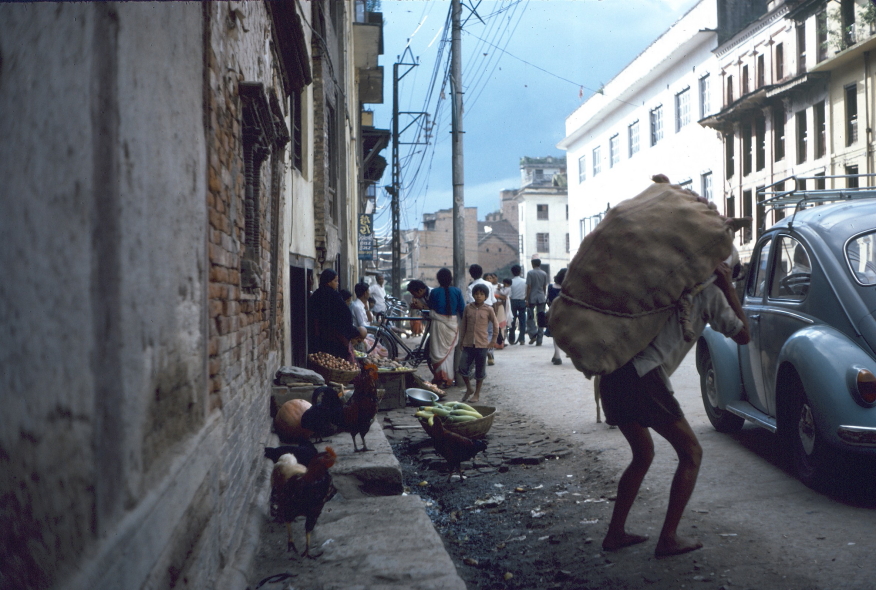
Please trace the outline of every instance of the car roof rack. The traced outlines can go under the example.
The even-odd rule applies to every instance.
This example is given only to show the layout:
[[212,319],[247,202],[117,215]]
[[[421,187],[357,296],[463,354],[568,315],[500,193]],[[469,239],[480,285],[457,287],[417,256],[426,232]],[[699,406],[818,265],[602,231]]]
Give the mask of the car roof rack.
[[[793,225],[793,218],[797,212],[809,206],[835,202],[876,198],[876,186],[848,186],[852,180],[855,184],[860,184],[869,178],[876,178],[876,174],[858,174],[854,175],[836,175],[830,176],[822,175],[805,177],[791,176],[756,190],[759,198],[757,204],[764,207],[765,211],[783,209],[795,209],[789,224]],[[813,185],[818,186],[819,182],[825,182],[830,179],[844,179],[845,188],[816,189],[804,188]],[[793,189],[784,190],[788,182],[792,183]],[[766,217],[764,213],[764,222]]]

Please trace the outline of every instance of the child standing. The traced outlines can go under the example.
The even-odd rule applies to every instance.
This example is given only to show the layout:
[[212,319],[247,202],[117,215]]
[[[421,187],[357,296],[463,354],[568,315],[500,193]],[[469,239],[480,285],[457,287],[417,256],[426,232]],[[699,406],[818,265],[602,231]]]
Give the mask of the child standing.
[[[483,382],[486,375],[486,367],[487,353],[495,347],[498,335],[498,323],[493,307],[484,303],[490,294],[488,286],[481,284],[475,284],[472,289],[472,295],[474,302],[467,305],[464,310],[460,329],[461,341],[463,348],[459,367],[459,371],[466,385],[466,392],[461,401],[478,402]],[[475,368],[476,389],[472,390],[470,379],[471,366],[474,362]],[[489,323],[493,324],[492,337],[488,329]]]

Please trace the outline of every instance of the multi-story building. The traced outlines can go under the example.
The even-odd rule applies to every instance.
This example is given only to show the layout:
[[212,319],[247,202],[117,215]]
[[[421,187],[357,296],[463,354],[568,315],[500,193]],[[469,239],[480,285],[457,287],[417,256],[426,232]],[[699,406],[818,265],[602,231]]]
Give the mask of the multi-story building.
[[[424,281],[428,286],[437,286],[436,274],[438,270],[444,267],[453,270],[453,209],[444,209],[431,213],[423,213],[423,228],[416,231],[416,242],[418,249],[417,257],[419,262],[415,276],[410,277]],[[466,268],[470,265],[478,262],[478,234],[477,207],[465,207],[464,214],[465,250],[465,260]]]
[[713,51],[717,45],[718,12],[716,0],[702,0],[603,87],[566,119],[566,136],[557,146],[566,151],[569,174],[569,222],[566,231],[571,235],[570,256],[574,256],[583,237],[597,225],[608,208],[641,192],[650,184],[652,175],[660,173],[710,199],[714,199],[719,188],[721,141],[714,131],[702,127],[696,122],[720,109],[720,71]]
[[503,208],[512,212],[516,207],[517,219],[519,261],[525,272],[530,266],[529,261],[533,258],[542,259],[542,269],[550,273],[568,265],[570,246],[568,228],[568,199],[566,181],[566,163],[563,157],[548,156],[543,158],[522,157],[520,161],[521,187],[514,192],[512,199],[507,191],[502,192]]
[[0,224],[6,245],[0,256],[6,274],[1,315],[8,337],[0,342],[0,398],[0,456],[6,458],[0,492],[5,504],[0,520],[6,543],[0,562],[4,586],[19,588],[242,587],[242,543],[264,511],[262,450],[271,433],[267,401],[276,369],[306,356],[306,300],[315,274],[332,265],[349,281],[356,261],[355,218],[362,204],[360,190],[371,174],[358,120],[374,61],[355,62],[359,52],[377,53],[379,35],[354,36],[355,1],[303,2],[8,4],[0,6],[0,136],[0,172],[8,200]]
[[511,223],[502,217],[501,211],[486,215],[485,221],[479,223],[478,253],[479,263],[486,272],[498,273],[500,279],[506,277],[511,278],[510,267],[519,263],[518,243],[518,234]]

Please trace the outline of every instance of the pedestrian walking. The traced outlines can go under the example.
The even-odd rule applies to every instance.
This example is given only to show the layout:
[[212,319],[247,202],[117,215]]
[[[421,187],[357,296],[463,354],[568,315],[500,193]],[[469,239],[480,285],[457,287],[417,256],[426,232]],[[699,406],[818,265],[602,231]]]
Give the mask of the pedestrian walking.
[[534,344],[541,347],[546,323],[545,310],[546,292],[549,281],[548,275],[541,268],[541,260],[534,257],[531,261],[532,269],[527,273],[526,282],[526,301],[528,309],[527,326],[527,333],[530,337],[529,344]]
[[454,363],[455,351],[459,340],[458,319],[464,311],[465,307],[461,290],[453,285],[453,277],[451,271],[445,267],[438,271],[436,278],[440,286],[429,291],[429,303],[431,310],[430,354],[434,376],[433,383],[440,388],[444,389],[453,386],[455,379]]
[[[619,428],[632,449],[632,461],[619,480],[617,496],[608,530],[602,544],[604,550],[613,551],[648,540],[646,536],[628,533],[625,528],[628,515],[654,456],[654,447],[649,428],[653,429],[672,445],[678,456],[678,465],[671,485],[667,512],[654,553],[658,558],[681,554],[701,548],[700,540],[679,537],[677,533],[678,525],[695,486],[702,457],[702,450],[674,395],[669,377],[676,369],[697,340],[685,341],[677,309],[658,334],[647,347],[622,367],[601,378],[600,390],[606,422]],[[716,280],[693,298],[690,320],[694,334],[701,334],[706,324],[742,345],[749,342],[749,327],[732,282],[730,267],[724,262],[715,270]]]
[[[521,277],[522,269],[520,265],[513,265],[511,271],[513,276],[510,287],[511,317],[512,318],[508,338],[509,343],[513,345],[517,342],[522,346],[525,342],[525,336],[527,311],[526,296],[527,285],[525,279]],[[519,326],[519,334],[517,331]]]
[[[554,276],[554,283],[548,286],[547,300],[549,307],[560,294],[562,283],[567,271],[567,268],[563,268]],[[558,365],[562,364],[562,352],[555,340],[553,340],[554,352],[552,362],[554,365]]]
[[[462,350],[459,371],[466,385],[466,391],[461,401],[479,402],[480,393],[486,374],[487,353],[495,347],[498,330],[496,316],[492,306],[485,303],[489,294],[489,287],[478,283],[472,289],[473,302],[466,306],[460,327]],[[472,363],[475,367],[474,376],[476,383],[475,389],[472,390],[470,378]],[[488,331],[490,325],[494,326],[492,332]]]

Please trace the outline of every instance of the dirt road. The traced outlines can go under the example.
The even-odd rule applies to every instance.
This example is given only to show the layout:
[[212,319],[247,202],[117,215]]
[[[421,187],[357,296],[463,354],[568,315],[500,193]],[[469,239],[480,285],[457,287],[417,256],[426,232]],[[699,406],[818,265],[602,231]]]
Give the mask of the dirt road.
[[[446,483],[440,459],[429,455],[428,439],[417,430],[396,438],[397,454],[404,463],[408,487],[432,504],[430,513],[469,588],[788,588],[874,588],[876,569],[871,556],[876,546],[876,513],[872,490],[860,492],[867,479],[839,482],[826,492],[816,492],[801,484],[780,466],[777,443],[771,434],[748,425],[736,436],[718,434],[707,421],[700,401],[699,380],[691,355],[673,377],[676,393],[705,451],[698,483],[679,532],[702,539],[702,551],[659,561],[652,556],[676,462],[672,448],[655,434],[656,458],[629,519],[631,531],[651,535],[649,542],[614,553],[602,553],[600,543],[610,516],[616,481],[629,459],[629,450],[619,431],[597,423],[591,384],[566,361],[562,366],[551,365],[552,342],[545,338],[545,346],[516,346],[496,352],[496,365],[489,368],[482,403],[497,406],[501,411],[490,437],[490,454],[477,462],[484,467],[465,481]],[[556,456],[529,466],[517,457]],[[460,389],[451,389],[450,399],[459,399]]]

